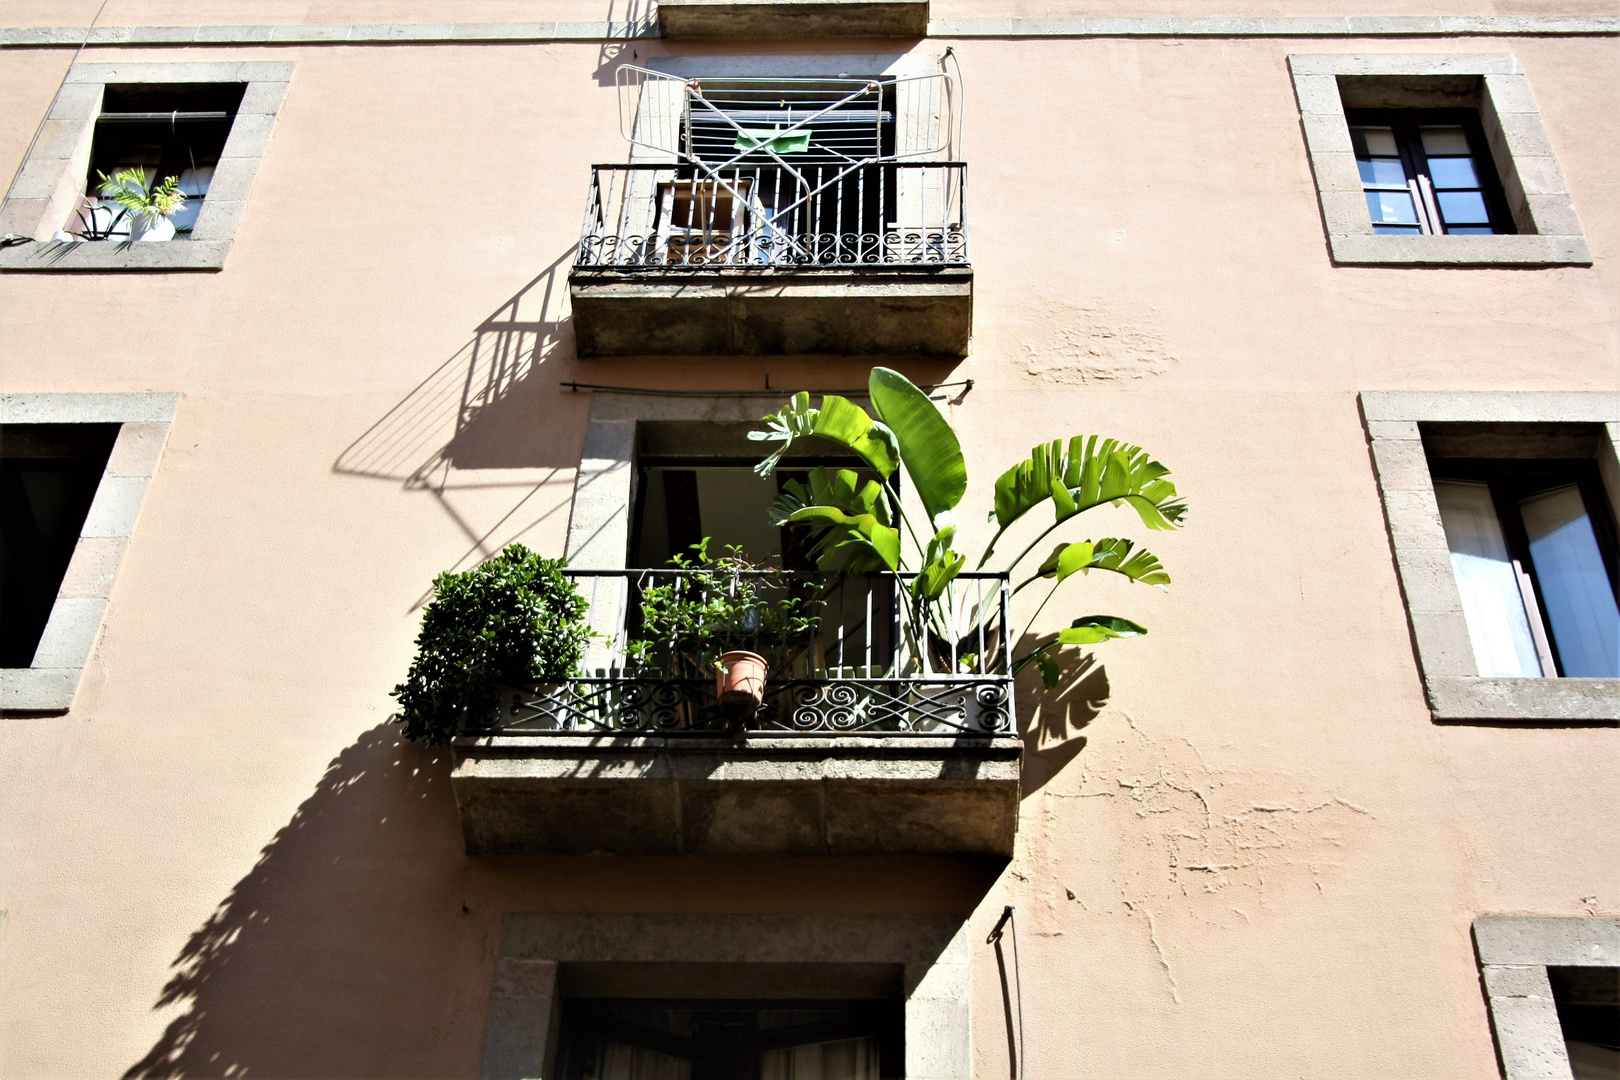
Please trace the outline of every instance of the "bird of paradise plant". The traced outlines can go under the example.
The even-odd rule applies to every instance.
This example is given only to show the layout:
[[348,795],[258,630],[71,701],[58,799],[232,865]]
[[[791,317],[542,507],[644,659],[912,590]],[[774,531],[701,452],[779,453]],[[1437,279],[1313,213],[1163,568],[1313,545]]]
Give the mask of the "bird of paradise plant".
[[[877,418],[844,397],[826,394],[815,408],[806,392],[798,393],[780,410],[763,418],[768,429],[749,433],[752,440],[779,444],[755,469],[768,477],[796,438],[826,439],[861,458],[877,479],[865,479],[854,469],[815,468],[806,481],[787,480],[771,510],[775,525],[803,524],[812,527],[812,551],[822,569],[858,574],[886,571],[911,575],[902,622],[913,663],[927,665],[943,650],[956,657],[982,639],[989,606],[969,605],[949,585],[966,568],[968,556],[957,550],[956,511],[967,490],[967,469],[957,434],[926,394],[898,372],[880,366],[870,372],[869,393]],[[1013,594],[1047,581],[1051,587],[1024,625],[1028,629],[1068,578],[1098,570],[1116,573],[1134,582],[1164,588],[1171,578],[1155,555],[1122,538],[1060,542],[1020,581],[1020,567],[1055,530],[1080,514],[1105,504],[1130,506],[1149,530],[1173,530],[1181,526],[1187,509],[1165,467],[1139,447],[1112,439],[1081,435],[1040,445],[997,479],[989,519],[997,525],[974,570],[988,569],[1009,529],[1035,509],[1050,502],[1054,519],[1002,566],[1013,577]],[[1052,639],[1010,659],[1014,675],[1034,663],[1048,689],[1061,682],[1058,650],[1146,634],[1146,627],[1119,616],[1089,615],[1075,618]],[[898,472],[903,467],[925,516],[919,524],[906,513],[899,493]],[[1008,628],[1005,649],[1022,640]]]

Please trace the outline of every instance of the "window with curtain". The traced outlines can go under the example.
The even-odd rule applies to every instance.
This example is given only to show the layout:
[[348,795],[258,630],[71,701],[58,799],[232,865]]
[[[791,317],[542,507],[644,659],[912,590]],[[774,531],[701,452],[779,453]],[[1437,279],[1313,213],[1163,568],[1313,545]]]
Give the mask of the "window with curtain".
[[1491,234],[1516,232],[1477,113],[1470,110],[1391,109],[1387,110],[1347,110],[1346,117],[1375,234]]
[[903,1076],[902,1009],[900,1002],[652,1002],[609,1000],[577,1000],[566,1003],[558,1074],[566,1080],[887,1080]]
[[1434,487],[1479,674],[1490,677],[1620,677],[1620,580],[1614,519],[1593,461],[1479,461],[1431,459]]

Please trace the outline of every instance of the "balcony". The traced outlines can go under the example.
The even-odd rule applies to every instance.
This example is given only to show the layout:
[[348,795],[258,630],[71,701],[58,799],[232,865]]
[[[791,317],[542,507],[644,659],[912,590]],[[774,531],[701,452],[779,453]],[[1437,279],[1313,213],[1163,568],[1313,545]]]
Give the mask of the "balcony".
[[468,854],[751,854],[758,855],[1011,854],[1018,818],[1020,746],[1016,733],[1012,680],[1002,637],[1008,593],[1005,575],[961,575],[943,607],[966,632],[927,632],[922,646],[907,625],[909,580],[893,575],[858,577],[762,572],[752,585],[773,604],[786,596],[817,615],[810,630],[773,642],[730,639],[725,648],[753,645],[774,659],[758,706],[721,702],[714,674],[702,671],[679,639],[649,640],[647,605],[698,585],[682,571],[574,571],[596,635],[584,676],[553,685],[505,690],[498,714],[456,740],[453,780]]
[[957,358],[966,355],[972,327],[972,281],[966,230],[966,165],[960,162],[885,162],[750,166],[722,169],[670,164],[598,165],[593,170],[579,251],[569,280],[579,356],[585,357],[640,355],[749,355],[802,354]]

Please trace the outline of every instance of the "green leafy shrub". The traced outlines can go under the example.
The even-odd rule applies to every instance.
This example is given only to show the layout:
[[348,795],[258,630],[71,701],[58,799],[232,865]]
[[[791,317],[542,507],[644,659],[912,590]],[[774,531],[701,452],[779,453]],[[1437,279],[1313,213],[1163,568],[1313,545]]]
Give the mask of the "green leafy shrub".
[[466,720],[481,721],[494,712],[498,685],[527,685],[559,681],[577,672],[590,633],[585,620],[587,602],[562,572],[562,561],[543,558],[519,544],[512,544],[486,563],[463,573],[442,573],[434,580],[435,599],[427,605],[417,643],[418,650],[405,682],[392,691],[401,706],[397,718],[408,738],[434,745],[447,745]]

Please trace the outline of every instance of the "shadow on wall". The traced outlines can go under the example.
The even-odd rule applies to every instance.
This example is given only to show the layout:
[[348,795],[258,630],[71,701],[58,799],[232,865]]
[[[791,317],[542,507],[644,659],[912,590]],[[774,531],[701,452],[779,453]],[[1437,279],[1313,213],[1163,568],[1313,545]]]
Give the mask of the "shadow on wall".
[[[572,247],[478,324],[469,342],[443,363],[341,453],[332,466],[338,474],[400,483],[403,490],[429,492],[468,538],[469,550],[449,569],[460,570],[482,561],[559,510],[555,506],[525,518],[525,506],[563,471],[577,466],[582,429],[577,431],[548,406],[560,392],[557,371],[542,379],[542,368],[573,355],[571,323],[566,319],[567,273],[575,252]],[[486,496],[497,488],[512,488],[517,500],[492,525],[474,524],[468,511],[454,504],[454,492]]]
[[[1058,687],[1047,691],[1032,666],[1019,676],[1015,694],[1021,706],[1020,735],[1024,743],[1023,789],[1026,796],[1040,789],[1083,750],[1088,740],[1079,733],[1096,718],[1109,699],[1110,689],[1105,667],[1089,652],[1078,652],[1071,648],[1056,653],[1061,673]],[[1016,656],[1053,639],[1054,635],[1037,636],[1025,635]]]
[[[599,51],[598,64],[593,76],[601,87],[611,87],[616,85],[616,73],[619,66],[625,63],[637,63],[642,59],[639,55],[639,46],[636,42],[608,41],[602,44]],[[609,0],[605,21],[635,24],[656,23],[657,19],[653,0]]]
[[434,752],[402,741],[391,723],[369,730],[331,762],[316,789],[263,850],[257,863],[183,948],[155,1008],[180,1011],[151,1050],[124,1074],[128,1078],[223,1076],[335,1078],[463,1075],[475,1070],[483,1032],[468,1029],[480,1021],[487,980],[480,925],[462,907],[462,860],[444,858],[445,849],[460,850],[459,831],[449,783],[448,752]]

